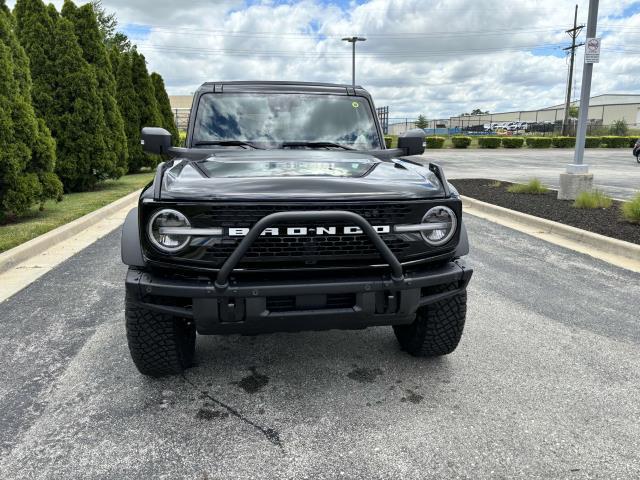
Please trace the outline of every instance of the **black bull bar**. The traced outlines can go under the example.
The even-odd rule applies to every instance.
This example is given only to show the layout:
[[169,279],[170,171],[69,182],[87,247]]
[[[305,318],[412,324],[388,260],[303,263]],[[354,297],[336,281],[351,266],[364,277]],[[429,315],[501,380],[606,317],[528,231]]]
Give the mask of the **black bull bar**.
[[278,212],[265,216],[254,225],[233,252],[227,259],[219,271],[214,284],[217,291],[222,292],[229,287],[228,279],[232,272],[237,266],[252,245],[259,237],[265,229],[275,225],[287,222],[326,220],[338,220],[351,222],[360,228],[373,244],[391,269],[393,282],[398,284],[402,282],[404,278],[402,266],[397,258],[368,221],[361,216],[353,212],[336,210],[337,211],[312,211]]

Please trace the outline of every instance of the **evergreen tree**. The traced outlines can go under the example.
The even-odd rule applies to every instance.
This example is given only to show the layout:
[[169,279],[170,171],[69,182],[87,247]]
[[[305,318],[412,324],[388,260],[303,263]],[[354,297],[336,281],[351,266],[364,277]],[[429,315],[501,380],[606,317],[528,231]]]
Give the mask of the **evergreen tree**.
[[[62,181],[66,191],[81,191],[93,188],[98,181],[117,175],[117,168],[109,155],[104,136],[106,129],[101,99],[98,93],[98,84],[94,69],[86,62],[70,21],[59,16],[53,6],[45,7],[41,0],[17,0],[16,7],[17,32],[22,43],[30,57],[31,65],[41,62],[37,69],[31,69],[36,89],[48,101],[39,103],[41,115],[56,141],[56,172]],[[48,31],[53,31],[51,35],[42,38]],[[45,52],[40,49],[41,45],[47,46]]]
[[136,51],[132,51],[131,56],[132,61],[131,72],[133,86],[137,93],[137,103],[140,116],[141,127],[148,126],[155,126],[160,125],[161,121],[157,103],[153,87],[146,65],[146,61],[143,55]]
[[42,0],[17,0],[14,11],[17,36],[29,59],[31,77],[33,81],[33,87],[32,94],[34,106],[37,116],[46,120],[51,114],[53,101],[51,84],[53,84],[55,73],[51,69],[50,52],[54,29],[53,23]]
[[162,76],[154,71],[150,77],[154,90],[155,97],[157,102],[160,118],[160,126],[164,128],[170,132],[172,136],[173,145],[177,146],[179,143],[179,134],[171,107],[169,97],[166,91],[164,82]]
[[416,128],[418,128],[422,129],[427,128],[428,124],[428,122],[425,116],[421,114],[418,117],[417,121],[415,123]]
[[74,30],[85,59],[93,68],[98,84],[98,93],[101,99],[101,105],[106,127],[104,136],[107,149],[107,165],[114,165],[114,170],[109,175],[117,178],[127,172],[127,145],[123,120],[116,101],[116,85],[106,48],[103,43],[94,11],[91,4],[86,4],[80,7],[76,7],[71,0],[66,0],[62,9],[62,16],[70,20],[74,26]]
[[15,36],[13,19],[4,1],[0,0],[0,221],[23,214],[35,203],[43,204],[46,199],[60,197],[62,190],[61,183],[53,172],[55,160],[55,145],[49,131],[41,120],[36,118],[31,99],[31,82],[28,57]]
[[110,53],[110,57],[114,59],[113,63],[117,66],[116,76],[117,86],[117,102],[124,121],[129,153],[128,162],[128,171],[133,172],[138,171],[149,162],[141,146],[141,126],[140,113],[138,109],[137,94],[132,81],[132,64],[131,53],[119,53],[114,47]]
[[129,142],[129,172],[135,172],[144,167],[154,167],[158,162],[158,157],[154,155],[148,155],[143,152],[140,143],[140,133],[143,127],[153,127],[161,124],[160,114],[158,110],[158,106],[144,56],[134,50],[130,52],[121,54],[119,62],[121,68],[118,69],[118,104],[127,125],[126,131]]

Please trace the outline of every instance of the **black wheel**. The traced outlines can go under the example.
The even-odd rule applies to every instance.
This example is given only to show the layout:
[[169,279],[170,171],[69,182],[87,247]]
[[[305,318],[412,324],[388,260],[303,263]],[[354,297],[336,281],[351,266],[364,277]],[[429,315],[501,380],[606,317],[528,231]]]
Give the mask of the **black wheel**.
[[639,155],[637,156],[636,157],[637,163],[640,163],[640,155]]
[[467,295],[465,291],[448,299],[420,308],[413,323],[406,325],[398,325],[393,327],[396,336],[402,349],[414,356],[424,357],[445,355],[454,351],[458,345],[464,329],[466,314]]
[[142,374],[155,377],[181,373],[192,364],[195,350],[196,331],[193,323],[186,319],[175,317],[150,310],[138,305],[131,296],[127,293],[125,304],[126,327],[128,344],[132,359],[137,368]]

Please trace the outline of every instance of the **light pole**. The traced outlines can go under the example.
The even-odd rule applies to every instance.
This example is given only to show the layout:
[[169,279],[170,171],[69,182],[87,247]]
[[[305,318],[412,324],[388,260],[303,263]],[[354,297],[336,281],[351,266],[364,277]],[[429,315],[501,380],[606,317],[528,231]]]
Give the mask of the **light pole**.
[[[560,174],[560,186],[557,197],[562,200],[574,200],[581,191],[590,191],[593,186],[593,174],[589,173],[588,165],[583,162],[589,106],[593,65],[599,61],[600,45],[599,39],[596,38],[597,20],[599,0],[590,0],[586,33],[585,63],[583,69],[579,110],[579,116],[577,126],[574,163],[567,165],[566,173]],[[594,54],[589,52],[597,52],[594,59]]]
[[366,38],[362,37],[353,36],[351,37],[346,37],[342,38],[342,41],[346,41],[347,42],[352,43],[352,85],[355,86],[355,59],[356,43],[359,41],[366,41]]

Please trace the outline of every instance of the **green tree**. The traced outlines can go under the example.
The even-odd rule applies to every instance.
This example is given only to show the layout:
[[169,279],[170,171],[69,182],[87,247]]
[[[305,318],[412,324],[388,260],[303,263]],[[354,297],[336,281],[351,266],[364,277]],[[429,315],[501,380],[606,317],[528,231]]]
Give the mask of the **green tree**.
[[132,79],[132,53],[121,53],[113,46],[109,54],[113,64],[117,66],[116,74],[117,90],[117,100],[124,123],[128,146],[128,171],[133,172],[140,170],[148,161],[142,149],[140,141],[141,126],[140,113],[138,109],[137,94]]
[[0,0],[0,221],[23,214],[35,203],[40,203],[42,209],[45,199],[61,197],[62,189],[61,183],[53,172],[55,160],[55,145],[48,130],[42,121],[36,117],[32,103],[31,93],[32,83],[30,74],[28,57],[19,43],[14,31],[14,21],[4,1]]
[[106,146],[107,164],[114,167],[109,176],[118,177],[126,173],[128,152],[123,120],[116,99],[116,84],[111,65],[98,25],[92,4],[86,4],[78,8],[71,0],[66,0],[62,9],[62,16],[68,19],[73,23],[75,35],[82,50],[84,58],[94,70],[97,81],[98,91],[101,101],[101,106],[106,128],[104,134],[104,138]]
[[107,13],[102,4],[101,0],[93,0],[91,4],[96,16],[103,42],[108,49],[115,47],[118,52],[121,53],[128,52],[132,47],[131,43],[125,34],[117,31],[118,22],[115,13]]
[[29,59],[31,77],[33,81],[33,88],[32,93],[33,105],[39,117],[46,119],[51,115],[54,102],[51,89],[56,75],[52,70],[50,57],[51,43],[54,33],[54,25],[42,0],[17,0],[14,10],[16,34]]
[[575,105],[571,106],[570,105],[568,113],[570,118],[578,118],[579,114],[579,107]]
[[[17,32],[26,51],[35,54],[30,63],[42,62],[37,69],[31,70],[38,89],[47,102],[42,104],[40,112],[56,141],[56,172],[62,181],[66,191],[81,191],[93,188],[98,181],[117,175],[117,169],[108,153],[104,138],[106,127],[94,69],[85,61],[71,22],[65,18],[60,17],[52,6],[45,7],[41,0],[17,0],[16,7]],[[43,53],[37,45],[47,46]]]
[[424,129],[427,128],[428,124],[428,122],[425,116],[421,114],[418,117],[417,121],[415,123],[416,128]]
[[628,135],[629,128],[625,120],[623,118],[622,120],[618,120],[614,121],[610,128],[610,134],[613,135],[620,136],[624,136]]
[[150,76],[151,81],[153,86],[161,121],[159,125],[169,131],[172,135],[173,145],[179,145],[179,133],[174,118],[169,99],[162,76],[154,71]]
[[[146,126],[157,126],[161,124],[161,120],[152,83],[147,70],[145,57],[134,50],[125,54],[127,59],[126,67],[130,74],[131,85],[123,78],[125,91],[131,88],[132,94],[124,94],[119,91],[119,101],[128,102],[129,98],[134,102],[129,112],[134,111],[127,133],[130,147],[135,142],[139,147],[132,152],[130,148],[129,170],[135,172],[145,166],[154,167],[157,163],[159,157],[143,153],[140,147],[140,137],[141,129]],[[123,117],[126,115],[123,110]],[[133,122],[137,120],[137,124]]]

